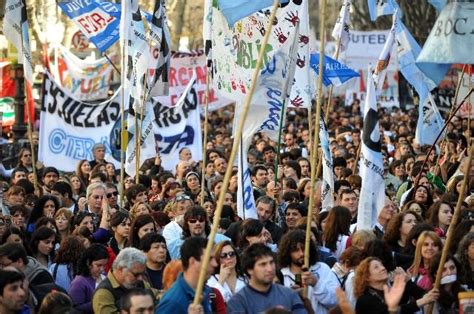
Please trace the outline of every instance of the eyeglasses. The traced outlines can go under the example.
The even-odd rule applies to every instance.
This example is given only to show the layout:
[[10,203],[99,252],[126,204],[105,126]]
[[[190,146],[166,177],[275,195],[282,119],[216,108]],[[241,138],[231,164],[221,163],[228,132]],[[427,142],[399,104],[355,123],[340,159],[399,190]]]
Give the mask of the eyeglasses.
[[205,219],[201,217],[200,218],[196,218],[198,219],[194,218],[188,219],[189,224],[190,223],[193,224],[197,222],[204,223],[205,221]]
[[188,195],[184,194],[182,195],[176,196],[175,200],[178,202],[181,201],[187,200],[191,200],[191,199]]
[[226,253],[222,253],[218,256],[222,259],[232,258],[236,256],[236,253],[233,251],[231,251]]
[[109,193],[106,194],[107,198],[111,198],[113,196],[118,196],[119,193],[116,191],[115,192]]

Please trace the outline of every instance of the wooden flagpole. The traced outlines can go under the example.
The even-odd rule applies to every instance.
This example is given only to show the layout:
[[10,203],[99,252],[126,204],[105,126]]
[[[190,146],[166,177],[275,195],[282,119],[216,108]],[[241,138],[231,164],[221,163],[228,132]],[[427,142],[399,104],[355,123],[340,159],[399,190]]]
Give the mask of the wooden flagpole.
[[[463,179],[461,188],[452,220],[448,228],[447,233],[447,237],[443,247],[441,257],[437,271],[434,286],[434,288],[439,289],[441,285],[442,274],[444,269],[444,265],[446,261],[450,246],[453,238],[455,226],[457,225],[457,221],[461,211],[462,202],[463,202],[467,185],[470,177],[471,167],[474,151],[474,146],[470,145],[471,149],[469,151],[468,156],[467,169]],[[431,314],[433,309],[433,305],[430,305],[427,310],[427,313]]]
[[[231,153],[223,182],[222,188],[220,192],[210,234],[208,238],[207,246],[201,261],[201,268],[199,273],[199,277],[193,302],[193,306],[200,304],[202,297],[203,287],[206,280],[207,271],[212,249],[214,245],[214,241],[217,231],[227,190],[232,172],[234,161],[240,144],[241,138],[240,136],[236,136],[234,140]],[[242,110],[242,115],[235,134],[239,135],[242,134],[249,108],[256,85],[257,80],[263,60],[263,58],[272,29],[277,9],[278,9],[280,2],[279,0],[274,0],[271,14],[263,41],[260,48],[259,55],[252,78],[252,83],[245,100]]]
[[[324,60],[325,38],[326,1],[327,0],[320,0],[320,23],[319,27],[320,37],[320,48],[319,69],[317,85],[317,97],[316,116],[313,147],[311,153],[311,164],[316,166],[317,162],[319,141],[319,136],[321,108],[323,100],[323,72]],[[311,191],[310,195],[306,226],[305,248],[304,255],[304,267],[309,269],[310,255],[311,225],[313,213],[316,176],[316,167],[311,167]],[[307,287],[304,287],[304,295],[307,296]]]
[[[124,184],[125,172],[125,158],[126,150],[128,143],[128,130],[126,130],[125,115],[125,87],[126,73],[125,69],[126,61],[125,44],[125,39],[121,33],[120,43],[121,49],[121,87],[122,91],[121,100],[121,142],[120,156],[121,158],[120,178],[119,188],[120,194],[120,208],[123,208],[124,204],[124,193],[125,188]],[[126,6],[122,2],[122,20],[126,13],[124,9]]]
[[201,190],[201,198],[200,205],[204,207],[204,201],[205,181],[206,166],[207,160],[207,152],[208,130],[208,111],[209,99],[209,95],[210,87],[209,89],[210,79],[210,75],[211,67],[207,67],[206,82],[205,106],[204,115],[205,115],[204,120],[203,143],[203,152],[202,165]]

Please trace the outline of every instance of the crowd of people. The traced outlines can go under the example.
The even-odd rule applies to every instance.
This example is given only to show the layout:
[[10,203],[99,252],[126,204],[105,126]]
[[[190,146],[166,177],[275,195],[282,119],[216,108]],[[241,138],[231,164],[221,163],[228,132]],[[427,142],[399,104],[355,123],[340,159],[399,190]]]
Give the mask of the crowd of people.
[[[99,143],[93,146],[94,160],[80,160],[74,173],[62,173],[53,165],[36,164],[37,179],[34,175],[31,150],[28,146],[19,151],[17,167],[4,170],[2,215],[0,221],[0,313],[342,313],[419,313],[429,306],[437,313],[457,313],[459,309],[458,292],[474,290],[474,213],[471,192],[473,187],[469,179],[456,226],[451,226],[453,237],[443,269],[440,288],[433,287],[440,258],[465,175],[472,178],[474,166],[469,165],[467,155],[470,133],[466,118],[454,117],[440,146],[428,155],[429,147],[421,147],[415,142],[416,113],[407,110],[379,108],[385,170],[386,197],[373,230],[357,230],[358,204],[362,181],[357,169],[362,123],[358,100],[348,107],[337,101],[328,121],[334,176],[334,208],[324,208],[321,203],[321,177],[316,182],[313,190],[310,177],[311,133],[307,109],[289,109],[281,149],[263,133],[255,134],[248,156],[258,219],[239,217],[237,208],[238,178],[235,166],[227,191],[220,221],[213,220],[232,144],[232,107],[209,113],[209,139],[206,149],[206,163],[199,162],[203,156],[193,156],[188,148],[182,148],[175,169],[163,169],[159,155],[144,163],[138,177],[126,177],[121,191],[119,170],[104,159],[106,147]],[[193,303],[208,236],[213,222],[219,225],[200,304]],[[304,262],[308,206],[311,192],[314,198],[308,268]]]

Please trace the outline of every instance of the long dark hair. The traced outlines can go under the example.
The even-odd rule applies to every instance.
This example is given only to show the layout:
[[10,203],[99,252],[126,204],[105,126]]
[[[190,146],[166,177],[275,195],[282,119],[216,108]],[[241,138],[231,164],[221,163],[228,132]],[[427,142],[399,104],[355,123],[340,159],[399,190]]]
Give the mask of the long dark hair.
[[340,235],[349,235],[350,230],[350,226],[352,218],[349,209],[343,206],[336,206],[331,209],[328,216],[326,226],[323,235],[325,246],[332,251],[336,251],[337,247],[337,242]]
[[188,223],[189,219],[201,217],[204,218],[205,224],[204,230],[205,232],[206,237],[209,235],[210,231],[210,226],[208,218],[207,213],[201,206],[195,205],[197,206],[194,206],[190,209],[184,214],[184,219],[183,230],[182,235],[184,239],[190,237],[191,235]]
[[88,248],[84,250],[79,259],[77,267],[77,274],[82,276],[87,277],[91,276],[90,271],[90,265],[95,261],[103,259],[109,259],[109,255],[105,246],[101,244],[94,243]]
[[[278,253],[278,260],[280,268],[289,267],[291,264],[291,253],[297,250],[299,243],[304,249],[306,236],[304,230],[296,229],[285,234],[281,239],[279,243],[279,247],[280,249]],[[314,242],[311,238],[310,243],[310,248],[309,265],[311,266],[317,263],[319,259],[318,253]]]
[[[458,293],[465,290],[461,287],[461,281],[458,279],[463,278],[463,271],[461,266],[459,262],[452,255],[448,254],[445,263],[451,261],[455,264],[457,271],[457,281],[453,282],[451,287],[451,291],[447,291],[441,287],[439,290],[440,294],[437,301],[440,306],[444,309],[451,309],[453,305],[457,306],[459,304]],[[441,258],[441,254],[439,253],[432,258],[430,265],[430,277],[433,283],[435,282],[437,270],[439,266]]]
[[140,240],[138,234],[139,229],[146,225],[150,223],[153,223],[154,227],[154,232],[156,232],[156,224],[152,216],[148,214],[144,214],[146,215],[141,215],[137,217],[136,218],[132,223],[129,238],[126,244],[132,247],[139,248],[140,246]]
[[55,210],[59,210],[59,202],[57,198],[55,196],[51,195],[44,195],[36,201],[32,211],[29,218],[28,223],[27,225],[34,224],[39,218],[43,216],[43,209],[46,203],[46,202],[50,200],[54,202]]
[[218,265],[215,269],[214,274],[219,274],[220,270],[221,261],[220,260],[220,255],[222,251],[222,249],[226,246],[230,246],[233,250],[235,254],[236,258],[236,263],[235,270],[238,278],[239,277],[243,277],[243,275],[244,275],[242,271],[239,253],[237,249],[233,244],[231,241],[228,240],[220,242],[215,248],[215,251],[214,256],[218,264]]
[[68,271],[73,279],[77,270],[77,264],[80,257],[85,248],[82,240],[77,236],[68,236],[61,241],[60,247],[56,254],[55,263],[59,264],[63,264],[67,265]]
[[[41,240],[45,240],[53,236],[55,237],[55,243],[57,239],[57,236],[55,232],[50,228],[45,226],[43,226],[37,229],[36,229],[31,238],[30,243],[30,249],[33,255],[37,257],[38,251],[38,245]],[[51,252],[49,257],[53,260],[54,254],[54,248]]]

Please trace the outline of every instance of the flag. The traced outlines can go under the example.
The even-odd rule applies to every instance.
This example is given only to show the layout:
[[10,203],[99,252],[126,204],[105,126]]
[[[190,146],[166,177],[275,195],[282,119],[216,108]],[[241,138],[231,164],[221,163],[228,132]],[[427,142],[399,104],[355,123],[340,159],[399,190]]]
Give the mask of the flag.
[[[256,84],[256,89],[251,102],[248,115],[245,121],[243,134],[234,134],[234,136],[241,136],[241,143],[239,148],[238,167],[238,190],[242,192],[237,194],[237,211],[239,216],[243,218],[256,218],[257,216],[250,175],[250,170],[247,163],[247,152],[251,144],[253,135],[257,132],[264,132],[274,141],[278,140],[279,129],[285,118],[285,111],[284,109],[289,98],[295,74],[296,60],[296,53],[298,41],[299,24],[297,24],[292,36],[291,45],[287,44],[277,51],[261,72]],[[238,124],[241,117],[241,106],[236,106],[234,125]],[[234,130],[238,129],[234,126]]]
[[156,0],[155,6],[151,22],[150,23],[150,29],[149,33],[155,53],[150,55],[149,69],[150,73],[148,81],[149,89],[149,93],[147,94],[147,98],[157,96],[168,95],[169,91],[169,73],[171,56],[170,45],[170,35],[166,20],[164,0]]
[[[343,84],[347,81],[355,77],[360,77],[359,73],[356,72],[345,65],[325,55],[324,59],[323,82],[325,86],[333,85],[335,86],[339,86]],[[310,59],[311,68],[315,71],[317,76],[319,73],[319,53],[312,53]]]
[[33,67],[29,39],[29,27],[27,17],[26,4],[25,0],[7,0],[5,6],[5,12],[3,28],[3,32],[5,36],[16,48],[18,52],[18,63],[23,64],[24,72],[25,77],[28,83],[32,85],[33,79]]
[[[126,76],[124,84],[126,92],[130,94],[130,99],[129,106],[133,107],[133,111],[142,112],[142,106],[147,100],[147,83],[146,78],[149,64],[150,54],[150,49],[145,32],[145,27],[138,4],[138,0],[122,1],[121,36],[124,41],[125,49],[125,53],[127,61],[124,69]],[[127,95],[123,95],[128,99]]]
[[321,146],[323,154],[322,155],[323,178],[321,188],[321,194],[322,210],[330,210],[334,205],[334,200],[333,196],[334,188],[334,181],[333,162],[330,149],[329,135],[323,115],[321,113],[320,124],[320,128],[319,133]]
[[374,70],[373,77],[375,86],[377,89],[381,89],[385,80],[387,68],[389,64],[392,51],[395,40],[395,36],[398,19],[396,12],[393,16],[393,21],[392,26],[389,33],[384,46],[380,54]]
[[373,76],[369,67],[367,82],[367,91],[364,108],[364,115],[361,146],[360,170],[360,174],[362,181],[358,207],[357,230],[372,230],[377,220],[378,213],[384,206],[385,195],[384,172],[380,129],[376,101],[376,96]]
[[[207,63],[208,71],[212,66],[212,1],[214,0],[205,0],[204,5],[203,28],[203,37],[205,52],[207,59]],[[212,76],[212,72],[211,70],[211,74]]]
[[434,7],[435,7],[438,12],[441,12],[444,8],[446,5],[448,1],[446,0],[428,0],[428,4],[429,3]]
[[396,1],[394,0],[368,0],[368,5],[370,17],[372,21],[375,21],[379,16],[393,14],[399,7]]
[[421,48],[402,22],[398,21],[397,25],[396,38],[400,72],[405,78],[414,88],[419,96],[419,115],[415,137],[418,144],[423,145],[432,145],[443,127],[444,121],[436,106],[430,93],[430,91],[436,87],[438,83],[444,76],[449,67],[445,65],[431,64],[416,65],[416,60],[421,50]]
[[340,39],[340,51],[343,52],[347,49],[349,43],[350,29],[349,31],[350,25],[350,9],[352,0],[344,0],[343,4],[342,6],[337,20],[332,33],[332,36],[336,41]]
[[[265,8],[272,6],[274,1],[272,0],[261,0],[257,1],[253,0],[217,0],[217,5],[219,9],[225,17],[230,27],[232,27],[237,21],[254,13]],[[280,3],[288,3],[288,0],[280,0]]]

